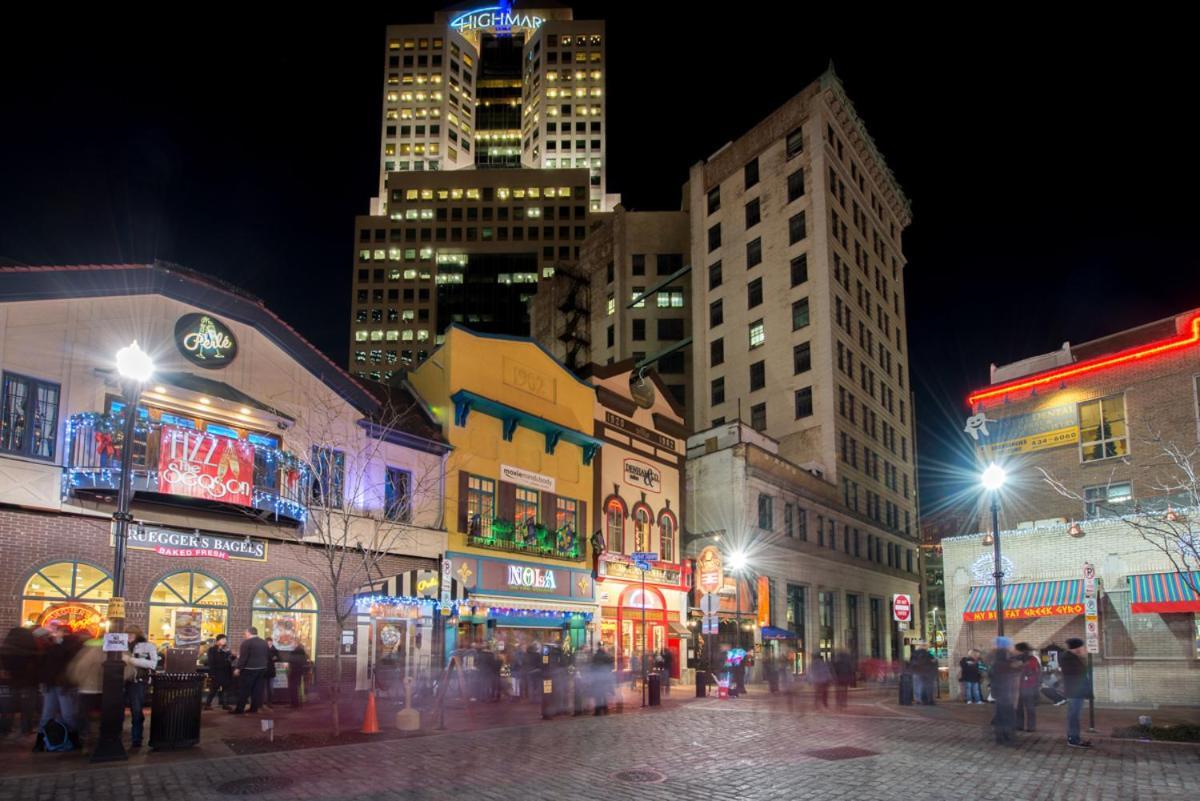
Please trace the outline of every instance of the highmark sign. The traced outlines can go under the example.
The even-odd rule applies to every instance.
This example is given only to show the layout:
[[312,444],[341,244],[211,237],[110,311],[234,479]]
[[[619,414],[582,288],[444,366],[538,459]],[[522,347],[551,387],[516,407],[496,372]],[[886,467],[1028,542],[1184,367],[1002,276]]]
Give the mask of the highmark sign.
[[452,19],[449,24],[455,31],[483,31],[510,32],[514,30],[536,30],[545,21],[543,17],[512,10],[511,4],[477,8],[466,11]]

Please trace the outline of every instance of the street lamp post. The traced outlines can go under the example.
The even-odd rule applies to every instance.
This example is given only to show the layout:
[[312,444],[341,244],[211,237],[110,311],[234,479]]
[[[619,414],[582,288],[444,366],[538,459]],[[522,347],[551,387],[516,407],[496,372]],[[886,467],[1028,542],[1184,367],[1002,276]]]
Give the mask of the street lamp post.
[[1004,636],[1004,610],[1002,592],[1004,574],[1001,559],[1001,539],[998,520],[999,506],[999,492],[1006,479],[1006,473],[1002,467],[993,463],[984,470],[981,479],[983,485],[991,494],[992,533],[994,553],[994,562],[995,602],[997,621],[997,636]]
[[[124,573],[128,527],[133,518],[130,512],[131,499],[132,445],[134,440],[138,403],[143,385],[152,377],[154,368],[151,358],[135,342],[117,352],[116,359],[125,405],[117,502],[114,514],[114,547],[113,596],[110,600],[110,632],[124,632]],[[93,762],[126,760],[127,756],[121,740],[124,718],[124,663],[121,652],[109,651],[103,667],[102,703],[99,738],[92,756]]]
[[747,561],[745,553],[739,550],[732,553],[729,558],[729,565],[735,579],[735,615],[737,631],[734,648],[741,649],[742,631],[741,608],[740,598],[741,578]]

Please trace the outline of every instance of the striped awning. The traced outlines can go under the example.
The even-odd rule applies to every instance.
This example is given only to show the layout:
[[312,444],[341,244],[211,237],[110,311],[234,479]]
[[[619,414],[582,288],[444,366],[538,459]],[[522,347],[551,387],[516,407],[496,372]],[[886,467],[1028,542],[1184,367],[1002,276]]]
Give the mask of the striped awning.
[[[439,575],[436,570],[410,570],[373,582],[359,591],[358,595],[379,595],[396,598],[426,599],[436,601],[440,600],[440,588]],[[451,601],[460,601],[467,599],[467,591],[463,584],[455,578],[451,578]]]
[[[1175,572],[1134,575],[1128,577],[1131,592],[1130,601],[1131,612],[1136,614],[1200,612],[1200,597],[1182,574]],[[1200,571],[1191,573],[1191,585],[1200,587]]]
[[[1083,614],[1083,581],[1078,579],[1056,581],[1010,584],[1003,585],[1004,616],[1006,620],[1016,620],[1055,616],[1073,616]],[[963,621],[968,622],[994,621],[996,617],[995,610],[995,586],[989,585],[971,588],[963,614]]]

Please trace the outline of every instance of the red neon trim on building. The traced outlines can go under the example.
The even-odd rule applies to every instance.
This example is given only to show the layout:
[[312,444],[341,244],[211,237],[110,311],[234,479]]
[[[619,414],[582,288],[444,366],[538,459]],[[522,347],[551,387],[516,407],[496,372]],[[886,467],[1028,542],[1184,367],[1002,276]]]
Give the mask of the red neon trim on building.
[[968,404],[972,407],[979,402],[1023,390],[1032,389],[1066,379],[1088,374],[1108,368],[1189,347],[1200,343],[1200,315],[1190,321],[1190,334],[1180,335],[1122,351],[1106,356],[1098,357],[1044,373],[1033,377],[1017,379],[1003,384],[974,392],[968,396]]

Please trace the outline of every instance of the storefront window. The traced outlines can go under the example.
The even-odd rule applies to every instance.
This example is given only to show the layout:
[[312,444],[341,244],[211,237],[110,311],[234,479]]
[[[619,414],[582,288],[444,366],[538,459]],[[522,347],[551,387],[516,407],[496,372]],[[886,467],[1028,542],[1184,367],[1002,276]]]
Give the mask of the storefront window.
[[668,562],[674,562],[674,522],[670,515],[663,514],[660,519],[660,560]]
[[882,658],[882,643],[881,638],[882,622],[882,599],[878,598],[870,598],[870,654],[872,658],[878,659]]
[[297,645],[302,645],[311,660],[315,653],[318,604],[316,596],[309,586],[295,579],[277,579],[265,583],[254,595],[252,606],[252,625],[258,628],[261,637],[272,637],[276,648],[281,651],[294,651]]
[[213,577],[197,571],[185,571],[169,576],[155,586],[150,595],[150,612],[147,636],[157,647],[164,644],[179,648],[195,648],[223,633],[228,634],[228,594],[224,587]]
[[624,553],[624,540],[623,536],[624,514],[620,502],[613,500],[608,503],[606,510],[606,544],[608,551],[615,553]]
[[74,631],[85,631],[92,636],[100,633],[107,610],[107,603],[112,594],[112,580],[106,571],[74,560],[47,565],[34,573],[24,585],[22,596],[22,625],[30,628],[55,624]]
[[539,520],[538,512],[539,496],[538,491],[516,486],[515,513],[515,523],[525,524],[531,521],[535,523]]
[[556,501],[556,529],[560,531],[568,527],[573,531],[577,531],[577,504],[575,500],[570,499],[558,498]]
[[788,629],[796,634],[796,662],[793,668],[795,673],[802,673],[806,671],[806,641],[805,634],[806,612],[806,587],[788,584],[787,589],[787,608],[786,613]]

